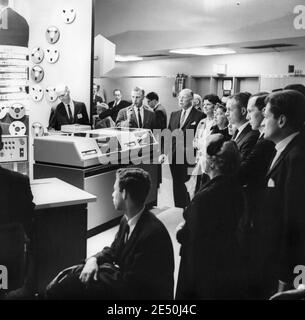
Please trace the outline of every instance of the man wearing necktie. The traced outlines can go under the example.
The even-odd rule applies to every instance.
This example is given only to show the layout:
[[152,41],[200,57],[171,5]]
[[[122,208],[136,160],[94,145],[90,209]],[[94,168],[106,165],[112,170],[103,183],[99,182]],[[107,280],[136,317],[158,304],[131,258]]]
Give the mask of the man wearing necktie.
[[[187,141],[186,137],[189,136],[194,138],[199,121],[204,117],[203,113],[192,106],[193,96],[193,92],[189,89],[184,89],[179,93],[178,100],[180,110],[171,113],[168,129],[172,132],[172,143],[171,154],[167,154],[171,159],[170,166],[173,182],[173,191],[175,206],[180,208],[184,208],[188,205],[190,198],[185,183],[189,179],[188,170],[189,166],[194,166],[195,163],[189,163],[186,154],[195,154],[195,150],[193,146],[193,140]],[[175,133],[183,137],[182,139],[176,138]],[[166,150],[167,146],[164,146],[164,152],[168,153]]]
[[75,124],[79,124],[88,125],[90,124],[86,107],[84,103],[75,101],[71,99],[69,87],[65,85],[60,85],[56,87],[56,91],[58,98],[62,102],[56,107],[55,111],[51,112],[49,123],[49,129],[53,129],[59,131],[62,125]]
[[265,288],[270,289],[269,295],[277,291],[289,290],[300,284],[295,281],[296,274],[295,267],[299,265],[305,265],[305,178],[305,143],[303,127],[305,120],[305,96],[298,92],[293,90],[283,90],[271,94],[267,97],[263,123],[265,139],[272,141],[275,145],[276,153],[266,176],[266,183],[268,187],[268,192],[264,206],[265,210],[261,217],[261,241],[257,243],[257,247],[264,248],[261,259],[263,263],[261,272],[268,276],[268,282],[264,280]]
[[122,99],[122,93],[120,89],[114,89],[113,92],[114,101],[109,102],[109,108],[101,113],[102,114],[99,115],[100,119],[108,118],[106,117],[110,116],[114,122],[116,122],[119,111],[129,106],[131,104],[127,101]]
[[226,115],[229,121],[229,124],[234,126],[237,129],[233,135],[232,140],[236,141],[241,157],[242,162],[251,152],[256,143],[260,133],[256,130],[252,130],[250,125],[246,118],[247,114],[247,106],[249,99],[251,95],[245,92],[240,92],[229,97],[226,105],[227,109]]
[[116,126],[120,127],[137,128],[142,128],[151,129],[151,130],[155,128],[155,115],[153,111],[148,107],[143,104],[143,102],[145,95],[145,91],[138,87],[136,87],[132,90],[131,95],[132,105],[129,107],[120,110],[118,114],[116,122]]
[[146,300],[173,299],[174,283],[174,259],[172,242],[167,230],[160,220],[145,207],[145,202],[151,187],[150,175],[144,170],[137,168],[118,169],[112,196],[115,209],[124,212],[118,231],[112,244],[88,259],[84,265],[79,265],[65,278],[60,279],[60,273],[57,277],[58,281],[54,281],[47,287],[47,297],[53,299],[75,298],[140,300]]

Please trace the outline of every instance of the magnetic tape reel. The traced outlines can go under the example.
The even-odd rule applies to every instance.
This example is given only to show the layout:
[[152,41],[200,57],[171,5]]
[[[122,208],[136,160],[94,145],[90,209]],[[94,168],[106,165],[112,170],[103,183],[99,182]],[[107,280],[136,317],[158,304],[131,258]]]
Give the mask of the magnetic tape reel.
[[20,121],[15,121],[11,123],[9,127],[9,131],[10,135],[15,136],[22,136],[26,134],[26,127],[24,123]]
[[8,111],[8,107],[3,105],[1,106],[0,107],[0,120],[4,119],[6,116]]
[[16,120],[20,120],[21,119],[25,116],[26,110],[24,106],[20,103],[15,103],[17,104],[13,104],[9,109],[9,113],[12,118]]

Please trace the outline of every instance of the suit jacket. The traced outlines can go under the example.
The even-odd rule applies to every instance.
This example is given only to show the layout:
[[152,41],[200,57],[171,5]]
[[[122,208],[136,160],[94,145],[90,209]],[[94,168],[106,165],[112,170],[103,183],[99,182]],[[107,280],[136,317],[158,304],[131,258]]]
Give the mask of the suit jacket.
[[75,124],[77,124],[90,125],[88,115],[85,104],[81,102],[72,101],[74,102],[75,111],[74,109],[74,118],[72,122],[71,122],[69,118],[64,104],[60,103],[56,108],[52,116],[50,116],[49,124],[49,128],[52,128],[59,131],[60,130],[62,125]]
[[294,276],[293,271],[295,266],[300,265],[305,265],[305,220],[304,216],[305,210],[305,202],[304,198],[305,192],[305,146],[304,133],[301,133],[291,141],[281,154],[267,175],[267,183],[269,187],[264,207],[268,209],[263,212],[261,217],[262,241],[265,247],[268,243],[268,258],[269,266],[273,271],[277,278],[283,281],[292,283]]
[[236,140],[237,145],[240,152],[241,158],[242,161],[248,157],[255,145],[258,139],[259,135],[259,131],[252,130],[250,124],[248,124],[240,134]]
[[[0,45],[17,46],[28,47],[29,35],[29,26],[25,18],[18,14],[17,12],[10,8],[5,9],[0,17],[0,20],[2,20],[2,23],[0,23]],[[7,26],[6,24],[7,21]]]
[[162,130],[166,128],[167,126],[167,114],[165,108],[160,104],[158,104],[154,109],[154,111],[156,119],[155,129],[160,129]]
[[[175,163],[177,154],[176,153],[177,150],[182,153],[183,153],[185,158],[187,153],[192,153],[193,155],[195,151],[193,147],[193,141],[187,141],[187,137],[186,133],[187,131],[193,133],[193,139],[195,134],[198,124],[203,117],[204,119],[204,114],[200,111],[193,107],[188,117],[183,124],[182,128],[180,128],[180,122],[181,114],[182,110],[176,111],[171,113],[168,129],[172,132],[176,130],[181,130],[184,135],[178,138],[174,136],[172,138],[172,157],[173,163]],[[163,152],[167,153],[166,150]],[[190,135],[189,139],[192,137]]]
[[125,108],[129,106],[131,104],[127,101],[123,100],[121,100],[119,104],[115,106],[114,105],[115,101],[113,101],[109,102],[109,109],[104,111],[100,114],[100,118],[103,119],[109,116],[111,116],[112,120],[115,122],[116,122],[117,116],[120,110]]
[[32,230],[32,226],[34,214],[34,203],[32,202],[33,198],[28,177],[21,174],[0,167],[0,201],[1,205],[0,214],[0,225],[16,223],[20,223],[24,228],[28,236],[31,236]]
[[183,228],[177,235],[177,239],[181,244],[181,258],[177,288],[177,299],[234,299],[239,295],[240,285],[243,279],[240,266],[240,254],[236,234],[239,218],[241,216],[243,208],[243,198],[241,188],[237,180],[227,176],[218,176],[205,184],[202,188],[195,196],[183,213],[185,224]]
[[172,299],[173,295],[174,281],[173,277],[174,267],[174,260],[172,243],[167,230],[160,220],[156,218],[153,214],[145,210],[138,221],[133,231],[125,245],[123,245],[125,217],[122,218],[119,230],[111,247],[106,247],[99,253],[95,255],[98,265],[106,263],[116,263],[119,267],[119,273],[114,277],[107,274],[100,280],[110,286],[119,290],[122,299]]
[[266,140],[263,137],[259,139],[250,153],[241,163],[239,175],[242,185],[246,185],[249,187],[260,188],[264,188],[265,184],[266,175],[269,167],[274,157],[276,152],[274,143],[270,141]]
[[[129,107],[123,109],[119,111],[116,122],[116,127],[121,127],[138,128],[138,124],[136,114],[135,114],[133,106],[129,106]],[[148,107],[144,105],[143,107],[144,109],[144,119],[142,119],[142,124],[143,124],[142,128],[150,129],[154,129],[155,125],[155,115],[153,111]],[[129,123],[127,121],[127,111],[128,113],[130,109],[131,113],[131,119]]]

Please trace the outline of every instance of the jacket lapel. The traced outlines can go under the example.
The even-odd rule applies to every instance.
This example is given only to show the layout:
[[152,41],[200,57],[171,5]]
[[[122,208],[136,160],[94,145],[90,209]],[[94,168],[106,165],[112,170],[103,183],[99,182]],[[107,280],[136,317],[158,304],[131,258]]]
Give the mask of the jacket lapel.
[[65,107],[64,103],[61,103],[58,107],[59,110],[58,110],[62,116],[66,119],[67,123],[70,123],[70,120]]
[[[280,155],[276,161],[270,171],[270,168],[266,176],[267,178],[268,179],[269,179],[271,175],[278,166],[280,163],[286,156],[294,145],[297,140],[298,136],[296,136],[287,146]],[[272,164],[272,161],[271,162]]]
[[126,243],[122,251],[122,255],[121,258],[123,260],[127,254],[131,251],[131,249],[138,240],[138,238],[139,232],[143,229],[142,225],[145,218],[146,211],[145,209],[138,221],[132,233]]
[[[196,111],[194,107],[192,107],[192,109],[184,123],[181,129],[183,130],[190,125],[194,117],[194,114]],[[181,116],[181,113],[180,114]]]
[[250,124],[248,124],[240,134],[236,140],[234,141],[238,144],[240,144],[249,132],[251,129]]

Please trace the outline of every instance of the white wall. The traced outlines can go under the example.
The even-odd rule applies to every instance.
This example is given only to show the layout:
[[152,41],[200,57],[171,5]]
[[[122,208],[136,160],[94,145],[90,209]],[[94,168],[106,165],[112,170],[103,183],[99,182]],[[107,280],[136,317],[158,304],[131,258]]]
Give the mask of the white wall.
[[[172,97],[172,88],[174,84],[174,76],[178,73],[184,73],[188,75],[213,75],[213,64],[227,64],[227,75],[230,76],[262,76],[262,85],[261,90],[270,90],[273,85],[279,88],[281,84],[264,79],[266,75],[282,75],[288,73],[288,65],[293,64],[296,69],[301,69],[305,72],[305,50],[296,50],[298,51],[274,52],[216,56],[204,57],[180,58],[150,60],[138,62],[121,63],[117,63],[114,69],[105,75],[110,78],[100,79],[100,82],[106,91],[109,102],[112,96],[112,90],[115,88],[121,88],[126,99],[130,99],[130,91],[134,85],[142,86],[146,91],[155,91],[159,94],[161,103],[163,103],[169,113],[177,108],[177,104],[176,99]],[[207,80],[199,80],[189,79],[187,85],[195,90],[199,87],[209,88]],[[296,81],[300,83],[300,79],[290,78],[290,82]],[[162,78],[153,78],[159,76]]]
[[[42,0],[14,0],[15,9],[24,15],[28,21],[30,30],[29,49],[29,53],[35,46],[41,46],[45,51],[48,46],[56,46],[60,52],[60,56],[58,62],[54,64],[49,64],[45,59],[41,64],[45,72],[44,78],[40,84],[44,89],[49,86],[55,86],[61,83],[66,83],[70,88],[73,99],[85,102],[89,114],[90,92],[91,45],[92,5],[92,0]],[[30,100],[30,123],[38,121],[47,127],[51,105],[45,98],[39,103]],[[47,28],[52,25],[57,26],[61,33],[59,41],[55,45],[50,45],[45,38],[45,33]],[[77,13],[75,21],[71,24],[64,23],[61,14],[61,10],[66,7],[75,8]],[[30,66],[34,65],[30,60]],[[30,85],[34,84],[30,79]]]

